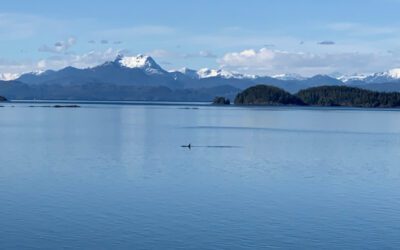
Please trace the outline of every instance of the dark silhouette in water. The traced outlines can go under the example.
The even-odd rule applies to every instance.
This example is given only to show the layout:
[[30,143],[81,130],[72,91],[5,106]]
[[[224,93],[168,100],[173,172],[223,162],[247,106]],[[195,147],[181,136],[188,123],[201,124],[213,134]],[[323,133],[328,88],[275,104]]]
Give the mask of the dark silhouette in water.
[[193,147],[200,148],[240,148],[240,146],[231,146],[227,145],[215,146],[209,146],[211,145],[205,146],[193,146],[189,143],[188,145],[183,145],[180,147],[191,149],[192,147],[195,148]]
[[190,143],[187,145],[183,145],[180,147],[185,147],[189,149],[191,149],[191,144]]

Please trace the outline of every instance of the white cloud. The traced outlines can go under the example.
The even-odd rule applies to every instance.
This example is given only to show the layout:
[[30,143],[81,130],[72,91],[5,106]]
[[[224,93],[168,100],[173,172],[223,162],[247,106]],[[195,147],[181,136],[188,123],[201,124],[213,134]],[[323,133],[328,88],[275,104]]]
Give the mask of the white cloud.
[[324,53],[318,54],[306,52],[293,52],[267,49],[266,47],[259,50],[250,49],[237,52],[226,53],[223,57],[218,60],[222,68],[233,70],[245,73],[249,73],[265,75],[272,75],[284,73],[295,73],[307,76],[318,74],[329,74],[333,72],[339,72],[347,74],[356,72],[361,73],[367,73],[386,70],[400,65],[400,60],[396,57],[388,53],[381,54],[377,53]]
[[47,58],[40,61],[43,66],[42,68],[51,69],[58,69],[63,68],[69,66],[80,68],[84,68],[96,66],[103,63],[107,61],[114,60],[117,55],[121,53],[121,50],[117,50],[112,48],[109,48],[103,51],[91,51],[86,53],[80,54],[73,54],[64,56],[56,56]]
[[64,41],[60,41],[56,42],[51,46],[47,45],[42,45],[38,50],[41,52],[58,53],[62,53],[66,52],[76,43],[76,39],[74,37],[70,37]]
[[109,48],[102,51],[90,51],[86,53],[80,54],[58,54],[45,58],[35,61],[28,60],[24,61],[18,61],[0,60],[0,73],[4,76],[10,76],[16,74],[23,74],[21,73],[40,71],[51,69],[56,70],[69,66],[80,68],[84,68],[96,66],[103,63],[107,61],[114,60],[118,54],[125,53],[125,51]]

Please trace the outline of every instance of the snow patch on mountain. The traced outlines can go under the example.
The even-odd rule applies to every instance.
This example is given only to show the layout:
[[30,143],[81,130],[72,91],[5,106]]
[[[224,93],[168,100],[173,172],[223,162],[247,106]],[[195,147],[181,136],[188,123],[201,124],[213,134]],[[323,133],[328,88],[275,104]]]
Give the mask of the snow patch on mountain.
[[116,60],[121,66],[129,68],[139,68],[144,70],[149,74],[163,74],[167,72],[160,67],[150,56],[139,54],[140,55],[130,57],[126,56],[118,56]]
[[345,83],[353,81],[362,81],[366,79],[366,78],[370,76],[371,75],[365,74],[354,74],[350,75],[342,75],[335,78]]
[[306,78],[298,74],[297,74],[291,73],[293,74],[280,74],[272,76],[272,78],[273,78],[281,80],[305,80]]
[[400,68],[394,68],[396,69],[392,69],[387,72],[387,74],[391,77],[395,79],[400,79]]
[[396,68],[383,72],[377,73],[370,75],[362,80],[366,81],[364,82],[371,83],[379,83],[398,82],[400,79],[400,68]]
[[219,77],[227,79],[229,79],[233,78],[238,79],[253,78],[257,77],[252,75],[247,75],[234,72],[232,72],[221,69],[216,70],[216,69],[203,68],[203,69],[198,70],[197,73],[200,79],[201,78]]
[[196,70],[194,70],[189,68],[183,67],[185,68],[182,68],[178,70],[177,71],[191,78],[195,79],[199,78],[199,76]]
[[0,80],[7,81],[9,81],[17,79],[20,75],[21,74],[15,73],[0,73]]

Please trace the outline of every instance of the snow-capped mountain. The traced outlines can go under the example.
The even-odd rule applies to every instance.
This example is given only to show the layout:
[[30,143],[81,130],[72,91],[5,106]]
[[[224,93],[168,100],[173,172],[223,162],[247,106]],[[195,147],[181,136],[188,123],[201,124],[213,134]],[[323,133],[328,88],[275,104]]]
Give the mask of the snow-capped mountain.
[[17,79],[20,75],[21,74],[15,73],[0,73],[0,80],[5,81],[9,81]]
[[357,81],[362,81],[366,78],[370,76],[371,75],[365,74],[354,74],[350,75],[339,75],[335,78],[339,80],[340,80],[345,83]]
[[[94,67],[81,69],[72,67],[67,67],[60,70],[47,70],[43,72],[35,72],[24,74],[16,79],[19,83],[11,93],[18,97],[23,94],[30,98],[36,98],[39,92],[42,98],[69,98],[94,99],[99,98],[118,99],[129,98],[141,99],[155,98],[152,100],[160,100],[171,95],[177,97],[173,100],[203,100],[217,96],[228,95],[232,97],[241,90],[259,84],[272,85],[294,93],[302,89],[324,85],[346,85],[385,91],[400,91],[400,69],[393,69],[385,72],[368,75],[357,74],[344,76],[337,73],[329,75],[316,75],[308,78],[295,74],[282,74],[271,77],[240,74],[223,69],[211,69],[205,68],[198,70],[186,68],[174,71],[165,71],[151,56],[141,55],[128,57],[120,55],[115,60],[109,61]],[[2,74],[3,79],[11,79],[17,76]]]
[[392,69],[387,72],[387,74],[393,78],[398,79],[400,79],[400,68],[394,68],[396,69]]
[[228,79],[234,78],[235,79],[253,79],[257,77],[253,75],[242,74],[235,72],[228,71],[223,69],[217,69],[219,70],[213,69],[204,68],[199,70],[198,69],[197,73],[199,76],[199,78],[203,78],[218,77]]
[[341,81],[345,83],[352,84],[356,83],[359,84],[372,84],[387,83],[400,82],[400,68],[397,68],[382,72],[367,74],[362,74],[342,75],[338,74],[334,77]]
[[373,74],[363,79],[366,83],[381,83],[396,82],[400,81],[400,68],[396,68],[387,71]]
[[154,60],[154,59],[149,56],[148,56],[140,54],[139,55],[130,57],[126,56],[119,55],[115,60],[115,62],[118,62],[121,66],[129,68],[137,68],[142,69],[149,74],[163,74],[168,73],[163,69]]
[[170,73],[174,73],[178,72],[190,78],[195,79],[200,79],[216,77],[216,78],[233,79],[252,79],[256,78],[256,76],[237,73],[221,69],[215,69],[203,68],[199,70],[195,70],[184,67],[184,68],[178,70],[174,70],[170,71]]
[[305,80],[306,78],[298,74],[293,73],[291,73],[286,74],[280,74],[272,76],[272,78],[278,79],[281,80]]
[[192,79],[198,79],[199,77],[198,72],[195,70],[184,67],[185,68],[182,68],[176,71],[171,71],[171,73],[175,72],[179,72],[188,77]]

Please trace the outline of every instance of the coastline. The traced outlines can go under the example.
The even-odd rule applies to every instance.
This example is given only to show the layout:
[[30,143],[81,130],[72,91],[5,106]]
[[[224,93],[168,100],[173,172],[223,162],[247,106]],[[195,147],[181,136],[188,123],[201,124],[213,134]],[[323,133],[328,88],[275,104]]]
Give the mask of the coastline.
[[[154,101],[102,101],[74,100],[9,100],[6,102],[1,102],[0,107],[15,107],[19,106],[32,108],[35,107],[41,107],[45,108],[57,105],[79,105],[83,108],[95,105],[130,106],[156,106],[179,107],[183,109],[194,109],[190,107],[222,108],[231,109],[239,108],[237,109],[259,110],[257,109],[266,110],[314,110],[337,111],[365,110],[366,111],[400,111],[400,107],[362,107],[340,106],[327,106],[305,105],[253,105],[245,104],[215,105],[210,102],[182,102]],[[50,106],[31,106],[34,105],[45,105],[47,104]]]

